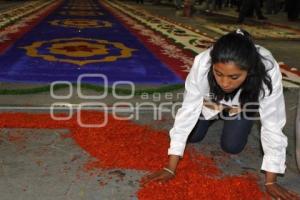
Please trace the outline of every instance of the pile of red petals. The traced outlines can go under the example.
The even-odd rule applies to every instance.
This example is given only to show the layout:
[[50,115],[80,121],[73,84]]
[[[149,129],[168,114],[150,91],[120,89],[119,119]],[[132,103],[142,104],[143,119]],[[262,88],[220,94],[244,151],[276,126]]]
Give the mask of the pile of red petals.
[[[4,113],[0,114],[0,128],[45,128],[49,129],[66,128],[70,130],[70,136],[74,139],[76,143],[93,157],[97,158],[98,162],[91,162],[86,165],[87,169],[97,168],[106,169],[114,168],[144,170],[152,172],[162,168],[167,162],[167,149],[169,145],[168,133],[154,130],[146,126],[137,125],[129,121],[119,121],[108,115],[108,123],[105,127],[99,128],[85,128],[79,126],[75,114],[70,120],[62,121],[56,121],[52,119],[49,114]],[[150,182],[138,191],[137,195],[139,199],[163,199],[181,200],[186,199],[191,200],[202,199],[225,200],[270,199],[265,193],[261,191],[257,183],[257,179],[253,175],[231,176],[224,176],[212,159],[203,155],[191,148],[187,148],[185,155],[179,164],[176,177],[164,185],[156,182]],[[104,121],[104,117],[103,113],[99,112],[86,111],[81,113],[82,121],[91,124],[97,124]],[[65,116],[61,113],[61,117]]]

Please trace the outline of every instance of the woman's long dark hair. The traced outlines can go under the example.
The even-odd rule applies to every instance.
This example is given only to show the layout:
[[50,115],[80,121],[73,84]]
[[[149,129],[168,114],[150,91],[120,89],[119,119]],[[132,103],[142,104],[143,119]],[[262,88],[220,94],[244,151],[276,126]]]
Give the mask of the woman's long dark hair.
[[212,65],[208,74],[208,80],[210,88],[210,93],[214,95],[214,101],[219,101],[227,96],[217,83],[215,78],[213,74],[213,65],[217,63],[229,63],[231,62],[240,67],[241,70],[246,70],[248,73],[247,77],[243,83],[240,87],[242,89],[239,100],[242,106],[246,103],[254,103],[258,102],[261,93],[262,91],[263,97],[267,94],[266,93],[263,86],[265,84],[269,90],[269,94],[273,93],[272,92],[272,82],[270,77],[267,72],[267,69],[261,59],[266,59],[260,55],[249,33],[243,30],[238,30],[227,34],[221,37],[214,45],[210,53]]

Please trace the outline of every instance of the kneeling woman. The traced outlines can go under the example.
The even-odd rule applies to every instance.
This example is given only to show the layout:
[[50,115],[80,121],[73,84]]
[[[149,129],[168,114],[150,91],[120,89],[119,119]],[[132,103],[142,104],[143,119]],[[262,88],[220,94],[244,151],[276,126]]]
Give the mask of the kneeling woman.
[[254,44],[250,36],[247,31],[238,30],[223,36],[209,49],[203,52],[196,57],[192,68],[186,80],[184,101],[176,116],[174,125],[170,132],[169,162],[167,167],[144,178],[143,183],[153,180],[164,182],[174,177],[179,158],[183,155],[186,144],[186,142],[197,142],[203,139],[210,125],[214,122],[216,117],[221,117],[224,121],[224,125],[221,137],[221,146],[224,151],[235,154],[241,152],[244,148],[253,123],[251,112],[246,111],[254,108],[258,110],[262,126],[261,131],[261,142],[263,147],[264,155],[261,169],[266,172],[265,181],[265,185],[268,192],[277,199],[299,199],[296,194],[288,191],[276,183],[277,173],[282,174],[285,170],[286,149],[287,145],[287,138],[282,131],[286,121],[281,72],[278,65],[269,51],[262,47]]

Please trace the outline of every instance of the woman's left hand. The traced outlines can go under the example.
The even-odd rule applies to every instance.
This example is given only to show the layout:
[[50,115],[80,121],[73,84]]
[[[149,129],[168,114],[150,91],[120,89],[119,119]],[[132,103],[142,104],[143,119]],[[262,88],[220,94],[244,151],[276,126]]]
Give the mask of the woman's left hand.
[[300,196],[296,193],[288,190],[276,183],[273,184],[264,186],[266,187],[266,191],[276,200],[300,200]]

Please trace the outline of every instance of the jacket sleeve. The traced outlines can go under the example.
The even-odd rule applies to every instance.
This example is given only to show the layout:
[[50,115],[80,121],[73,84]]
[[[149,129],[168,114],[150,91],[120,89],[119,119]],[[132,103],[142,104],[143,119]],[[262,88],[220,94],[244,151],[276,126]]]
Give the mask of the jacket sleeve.
[[271,54],[267,57],[268,61],[264,64],[274,67],[268,72],[272,80],[272,86],[273,90],[271,95],[268,94],[268,90],[266,89],[266,93],[264,98],[260,100],[260,106],[259,110],[262,127],[261,128],[261,141],[264,153],[264,155],[261,169],[265,171],[276,173],[284,173],[286,167],[285,164],[286,157],[287,137],[283,134],[282,130],[286,122],[285,104],[284,99],[283,93],[282,78],[279,67],[278,63],[274,59]]
[[201,91],[201,87],[205,87],[202,83],[204,79],[201,74],[199,68],[203,66],[202,64],[206,62],[207,63],[209,52],[207,51],[198,55],[195,59],[193,65],[189,74],[187,77],[185,84],[185,88],[184,99],[180,109],[178,110],[176,115],[175,120],[173,127],[170,131],[170,146],[168,150],[168,155],[174,155],[183,156],[184,151],[186,144],[187,138],[199,118],[202,108],[203,100],[203,96]]

